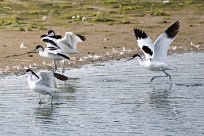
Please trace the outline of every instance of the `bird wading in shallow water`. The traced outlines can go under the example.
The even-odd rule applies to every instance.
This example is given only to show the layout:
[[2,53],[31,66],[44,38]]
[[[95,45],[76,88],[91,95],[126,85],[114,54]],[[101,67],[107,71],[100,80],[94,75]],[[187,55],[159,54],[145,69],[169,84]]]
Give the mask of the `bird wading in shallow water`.
[[[62,38],[58,38],[61,36],[56,36],[53,30],[49,30],[47,35],[40,36],[43,38],[40,40],[47,44],[47,48],[57,48],[64,52],[64,53],[68,55],[73,54],[79,53],[79,51],[77,49],[77,44],[81,42],[85,41],[86,38],[84,36],[77,34],[75,34],[71,32],[66,32],[64,37]],[[64,69],[65,61],[63,61],[62,70],[62,74],[64,71]]]
[[31,90],[33,90],[38,93],[39,93],[39,104],[42,104],[40,96],[40,94],[49,95],[51,96],[51,103],[52,105],[52,100],[53,96],[52,93],[54,92],[53,85],[53,79],[54,77],[60,80],[64,81],[68,80],[68,77],[65,76],[57,73],[49,72],[41,72],[40,71],[39,76],[30,69],[27,69],[26,72],[28,75],[28,84]]
[[171,80],[171,75],[166,72],[166,70],[174,70],[176,69],[169,64],[168,65],[167,58],[167,52],[170,45],[172,43],[176,36],[179,30],[180,24],[180,23],[181,22],[177,21],[169,27],[165,32],[160,35],[154,43],[152,41],[150,37],[142,30],[135,28],[134,31],[138,44],[139,47],[143,52],[145,56],[145,59],[143,59],[140,55],[136,54],[131,58],[127,61],[137,58],[139,64],[148,69],[152,71],[161,71],[166,75],[164,76],[155,76],[149,81],[153,81],[155,78],[160,77],[169,77],[170,82]]

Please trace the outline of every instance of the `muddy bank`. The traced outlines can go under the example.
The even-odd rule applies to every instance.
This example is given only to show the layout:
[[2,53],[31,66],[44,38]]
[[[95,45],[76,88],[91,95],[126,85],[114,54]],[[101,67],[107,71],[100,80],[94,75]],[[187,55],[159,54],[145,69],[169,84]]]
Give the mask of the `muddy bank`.
[[[132,29],[136,27],[145,30],[147,34],[151,37],[153,41],[168,27],[176,20],[179,19],[181,23],[181,27],[179,32],[175,40],[171,46],[170,45],[169,54],[177,53],[192,52],[203,52],[204,50],[203,34],[201,29],[203,26],[203,24],[198,23],[199,21],[189,23],[188,18],[176,17],[166,22],[160,17],[141,17],[139,20],[142,22],[131,24],[118,24],[114,25],[102,24],[93,24],[89,23],[85,24],[70,24],[70,26],[65,28],[63,27],[49,27],[62,35],[67,31],[72,31],[72,32],[84,35],[86,37],[86,41],[78,45],[78,49],[81,53],[71,56],[71,59],[66,66],[66,68],[79,67],[86,64],[118,59],[131,57],[130,56],[135,53],[142,53],[139,49]],[[40,69],[48,69],[52,68],[52,62],[48,60],[42,58],[37,54],[32,54],[15,57],[8,57],[16,54],[20,54],[34,49],[36,45],[40,44],[46,47],[46,45],[40,41],[40,35],[41,35],[47,32],[47,29],[42,31],[32,31],[28,32],[10,31],[1,31],[0,34],[1,35],[0,40],[1,41],[0,46],[1,46],[0,53],[0,70],[1,74],[18,73],[23,70],[27,68]],[[23,42],[25,46],[24,48],[20,48],[20,46]]]

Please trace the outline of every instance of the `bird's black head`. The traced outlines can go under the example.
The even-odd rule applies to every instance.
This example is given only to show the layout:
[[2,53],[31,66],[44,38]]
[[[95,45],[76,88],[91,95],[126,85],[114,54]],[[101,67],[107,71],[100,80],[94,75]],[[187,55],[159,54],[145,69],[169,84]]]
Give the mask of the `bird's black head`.
[[55,34],[56,33],[52,30],[50,30],[46,33],[48,34],[45,34],[41,35],[41,38],[48,36],[54,36]]
[[32,70],[30,69],[26,69],[26,72],[32,72]]
[[53,30],[49,30],[48,33],[48,35],[53,35],[51,36],[55,35],[55,32]]
[[32,72],[32,70],[30,69],[25,69],[27,70],[23,73],[21,74],[23,75],[30,72],[31,74]]
[[35,76],[39,79],[39,76],[34,73],[31,69],[26,69],[26,73],[30,73]]

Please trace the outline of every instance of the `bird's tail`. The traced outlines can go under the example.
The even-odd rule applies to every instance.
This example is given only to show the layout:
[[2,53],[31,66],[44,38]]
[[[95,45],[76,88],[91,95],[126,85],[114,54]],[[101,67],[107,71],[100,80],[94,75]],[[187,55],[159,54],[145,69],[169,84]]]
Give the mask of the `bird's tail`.
[[177,67],[173,66],[169,64],[168,65],[169,69],[167,70],[177,70]]

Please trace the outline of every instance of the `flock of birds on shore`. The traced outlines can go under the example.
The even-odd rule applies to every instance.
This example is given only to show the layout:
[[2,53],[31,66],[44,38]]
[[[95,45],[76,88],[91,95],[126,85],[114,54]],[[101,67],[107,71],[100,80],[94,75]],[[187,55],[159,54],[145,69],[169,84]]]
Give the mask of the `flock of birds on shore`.
[[[64,38],[60,35],[55,34],[54,30],[49,30],[47,34],[41,36],[41,41],[46,43],[47,47],[45,48],[41,45],[37,45],[35,49],[29,53],[38,52],[40,56],[48,59],[53,60],[54,66],[53,71],[47,72],[42,71],[38,75],[30,69],[27,69],[26,72],[28,75],[28,83],[30,88],[38,93],[39,93],[39,104],[42,104],[40,94],[49,95],[51,96],[51,105],[52,103],[52,95],[53,91],[52,86],[55,77],[59,80],[65,81],[69,79],[67,76],[63,75],[64,71],[64,63],[63,65],[61,74],[56,73],[58,62],[64,60],[70,60],[70,55],[78,53],[77,48],[77,44],[84,41],[86,39],[85,36],[80,35],[70,32],[66,32]],[[166,76],[154,76],[150,81],[152,82],[155,78],[162,77],[169,77],[171,83],[171,75],[166,72],[166,70],[175,70],[175,68],[168,63],[167,58],[167,52],[169,47],[175,38],[179,30],[180,22],[176,21],[160,35],[154,43],[152,42],[151,38],[147,35],[145,31],[135,28],[134,29],[135,36],[139,47],[144,53],[144,57],[142,57],[138,54],[133,55],[132,58],[128,59],[127,61],[137,58],[139,64],[149,70],[154,71],[159,71],[163,72]]]

